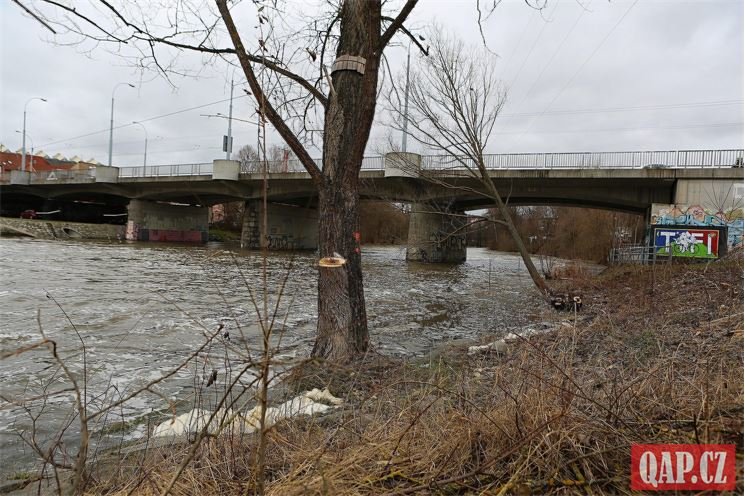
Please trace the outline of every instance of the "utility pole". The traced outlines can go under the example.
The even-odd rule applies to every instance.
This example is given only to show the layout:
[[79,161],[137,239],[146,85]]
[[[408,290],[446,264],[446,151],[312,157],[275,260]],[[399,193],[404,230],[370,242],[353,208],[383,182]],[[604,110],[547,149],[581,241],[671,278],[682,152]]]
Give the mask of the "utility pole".
[[27,107],[30,102],[34,100],[40,100],[44,102],[48,102],[45,98],[37,97],[33,97],[26,102],[24,106],[23,118],[22,139],[22,154],[21,171],[26,171],[26,146],[25,142],[26,138],[26,123]]
[[114,97],[116,89],[120,86],[126,85],[132,88],[135,88],[134,84],[123,82],[115,85],[112,91],[111,101],[110,124],[109,142],[108,159],[108,166],[111,167],[112,165],[113,135],[113,126],[114,104]]
[[402,152],[407,152],[407,136],[408,114],[409,86],[410,60],[410,55],[411,45],[409,42],[409,47],[407,53],[406,80],[404,98],[404,120],[403,124],[402,145]]
[[143,176],[145,175],[147,160],[148,135],[146,127],[141,122],[137,121],[133,121],[133,124],[137,124],[137,125],[141,126],[145,134],[144,148],[143,169]]
[[230,98],[227,135],[225,147],[226,155],[226,160],[231,160],[232,144],[232,124],[233,102],[234,80],[231,78]]

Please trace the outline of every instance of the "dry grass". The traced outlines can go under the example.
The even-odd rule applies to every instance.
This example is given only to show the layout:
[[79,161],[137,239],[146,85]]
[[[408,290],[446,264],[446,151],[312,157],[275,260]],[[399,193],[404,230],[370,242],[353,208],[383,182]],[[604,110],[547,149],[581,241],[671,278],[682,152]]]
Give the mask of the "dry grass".
[[[564,283],[584,293],[585,308],[575,321],[570,314],[546,313],[558,323],[554,331],[511,342],[508,353],[474,358],[455,348],[442,353],[434,364],[427,361],[405,362],[374,356],[346,368],[312,361],[287,380],[288,388],[301,389],[329,385],[333,393],[346,398],[348,407],[326,417],[281,423],[268,433],[266,494],[576,494],[629,493],[629,452],[631,443],[733,443],[743,451],[743,412],[742,261],[738,257],[725,263],[648,268],[634,267],[612,269],[599,277]],[[221,438],[206,442],[173,489],[173,494],[251,494],[255,485],[255,437],[239,439]],[[151,451],[142,464],[123,461],[114,477],[89,488],[92,493],[159,494],[188,447]],[[738,494],[743,491],[741,456],[738,460]]]

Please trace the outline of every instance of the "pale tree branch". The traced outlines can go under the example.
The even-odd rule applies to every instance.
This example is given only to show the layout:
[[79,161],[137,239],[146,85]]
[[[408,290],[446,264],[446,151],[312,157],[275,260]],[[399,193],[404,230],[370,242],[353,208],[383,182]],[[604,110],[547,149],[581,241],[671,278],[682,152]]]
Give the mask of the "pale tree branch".
[[385,31],[381,36],[379,46],[379,51],[382,51],[389,43],[398,30],[402,28],[404,23],[413,9],[417,4],[419,0],[407,0],[407,1],[395,19],[394,18]]
[[316,184],[320,186],[323,181],[322,173],[311,157],[308,152],[276,110],[268,101],[251,65],[250,61],[225,0],[216,0],[217,5],[236,50],[240,62],[245,75],[257,101],[261,105],[266,116],[304,166]]
[[[174,23],[174,33],[163,35],[156,35],[143,25],[139,25],[129,19],[108,0],[98,0],[105,10],[110,11],[118,27],[130,29],[132,33],[126,36],[117,35],[113,32],[103,27],[101,23],[86,15],[77,8],[68,6],[54,0],[40,0],[45,4],[65,12],[68,20],[72,23],[72,19],[80,19],[98,31],[105,34],[106,38],[96,37],[79,29],[71,30],[79,35],[97,42],[107,42],[125,44],[132,40],[142,42],[148,45],[149,58],[153,59],[157,68],[164,74],[168,72],[167,68],[157,60],[154,48],[155,44],[167,46],[181,50],[188,50],[213,55],[231,55],[236,53],[235,48],[222,48],[207,45],[220,18],[211,23],[206,23],[195,11],[193,16],[201,22],[200,30],[192,31],[180,31],[178,25],[178,14]],[[326,96],[311,82],[277,62],[261,56],[247,53],[245,55],[251,62],[260,64],[272,71],[296,83],[310,93],[324,108],[328,103]],[[175,40],[177,36],[188,34],[194,35],[199,32],[205,34],[196,45]],[[49,25],[49,19],[45,19],[37,15],[21,4],[19,0],[14,0],[18,5],[53,32],[57,34]],[[55,23],[61,24],[62,20]]]
[[[414,34],[404,26],[402,24],[399,30],[409,37],[412,42],[416,45],[425,56],[429,54],[429,46],[425,47],[421,42],[426,39],[420,35],[418,36]],[[390,22],[395,22],[395,19],[387,16],[381,16],[381,19]]]
[[426,147],[438,149],[445,153],[480,183],[485,192],[499,210],[534,282],[544,295],[548,293],[548,288],[533,264],[529,254],[512,220],[506,205],[485,164],[484,153],[498,115],[503,107],[506,95],[495,78],[493,58],[486,53],[476,53],[458,40],[449,38],[440,30],[436,30],[432,36],[434,53],[420,61],[420,68],[414,72],[409,88],[411,115],[403,115],[401,108],[389,100],[389,109],[394,117],[395,126],[402,131],[404,122],[408,124],[413,139]]

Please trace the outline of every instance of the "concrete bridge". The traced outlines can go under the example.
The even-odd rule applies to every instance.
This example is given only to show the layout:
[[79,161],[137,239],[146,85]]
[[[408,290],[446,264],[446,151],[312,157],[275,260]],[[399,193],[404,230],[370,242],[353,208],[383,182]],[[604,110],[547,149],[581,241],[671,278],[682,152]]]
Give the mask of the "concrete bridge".
[[[79,171],[28,172],[16,171],[0,176],[0,199],[5,213],[30,205],[54,200],[103,205],[120,215],[127,214],[127,235],[128,239],[178,241],[205,241],[207,231],[207,206],[239,199],[246,202],[243,232],[243,245],[254,249],[267,242],[271,248],[314,249],[317,243],[316,193],[309,176],[296,161],[266,163],[269,207],[268,232],[261,232],[260,224],[264,178],[262,163],[242,167],[237,161],[216,160],[209,163],[116,168],[99,166],[94,169]],[[512,205],[561,205],[582,206],[648,214],[652,204],[692,203],[712,186],[717,190],[743,182],[743,149],[714,150],[513,154],[486,155],[486,166],[504,198]],[[452,233],[465,223],[465,217],[449,215],[492,205],[480,182],[469,171],[473,164],[446,156],[423,156],[405,153],[392,153],[385,156],[364,158],[360,175],[360,198],[412,203],[412,212],[409,239],[409,258],[433,261],[457,261],[465,258],[465,236],[440,236],[444,232]]]

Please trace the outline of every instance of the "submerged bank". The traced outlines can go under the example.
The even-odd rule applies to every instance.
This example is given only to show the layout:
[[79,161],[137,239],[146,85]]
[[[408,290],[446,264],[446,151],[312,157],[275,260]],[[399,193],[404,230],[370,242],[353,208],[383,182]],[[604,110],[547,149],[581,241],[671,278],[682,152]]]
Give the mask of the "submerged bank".
[[51,220],[0,217],[0,236],[19,236],[47,240],[101,240],[112,241],[124,239],[125,226],[110,224],[98,224]]
[[[207,348],[185,368],[158,385],[157,394],[144,394],[101,419],[102,424],[93,426],[92,444],[96,449],[120,444],[121,440],[139,437],[171,414],[171,403],[179,415],[212,402],[249,351],[255,356],[261,345],[260,328],[247,288],[261,297],[261,253],[231,249],[227,244],[209,243],[205,246],[129,242],[51,241],[23,238],[0,238],[0,278],[4,283],[0,316],[0,351],[12,354],[0,362],[0,376],[4,396],[25,405],[0,402],[0,450],[5,458],[0,466],[0,477],[36,470],[39,457],[17,434],[31,431],[32,423],[24,406],[39,415],[34,429],[45,450],[68,420],[72,407],[70,392],[58,394],[44,402],[44,392],[69,388],[45,346],[17,355],[13,353],[40,341],[39,324],[75,374],[83,375],[83,356],[76,328],[86,345],[88,395],[99,407],[133,391],[174,368],[205,343],[205,335],[224,328]],[[403,247],[364,246],[364,275],[371,343],[377,354],[402,357],[425,356],[440,343],[500,332],[504,327],[517,328],[530,322],[541,303],[517,256],[470,248],[466,264],[451,266],[406,263]],[[293,363],[307,357],[314,338],[316,305],[316,257],[311,253],[274,253],[267,258],[270,307],[277,299],[279,284],[289,271],[273,345],[279,346],[275,359]],[[77,442],[75,421],[62,438],[67,453],[75,453]],[[217,373],[215,385],[205,387],[215,369]]]
[[[504,336],[498,329],[474,339],[450,341],[419,357],[384,356],[373,352],[359,362],[341,366],[310,360],[296,366],[281,382],[288,398],[307,389],[328,387],[333,395],[344,399],[344,405],[330,414],[280,422],[267,432],[267,494],[493,493],[497,494],[610,493],[629,491],[629,447],[634,443],[732,443],[743,453],[742,258],[732,258],[712,264],[613,268],[596,277],[579,277],[563,283],[585,295],[582,312],[577,315],[546,310],[532,316],[535,323],[522,326],[525,336],[511,338],[503,350],[468,355],[468,347]],[[195,451],[187,444],[169,444],[92,465],[91,494],[157,494],[167,486],[181,462],[191,456],[174,485],[172,494],[243,494],[256,484],[256,434],[209,438]],[[738,459],[738,492],[742,492],[742,458]]]

